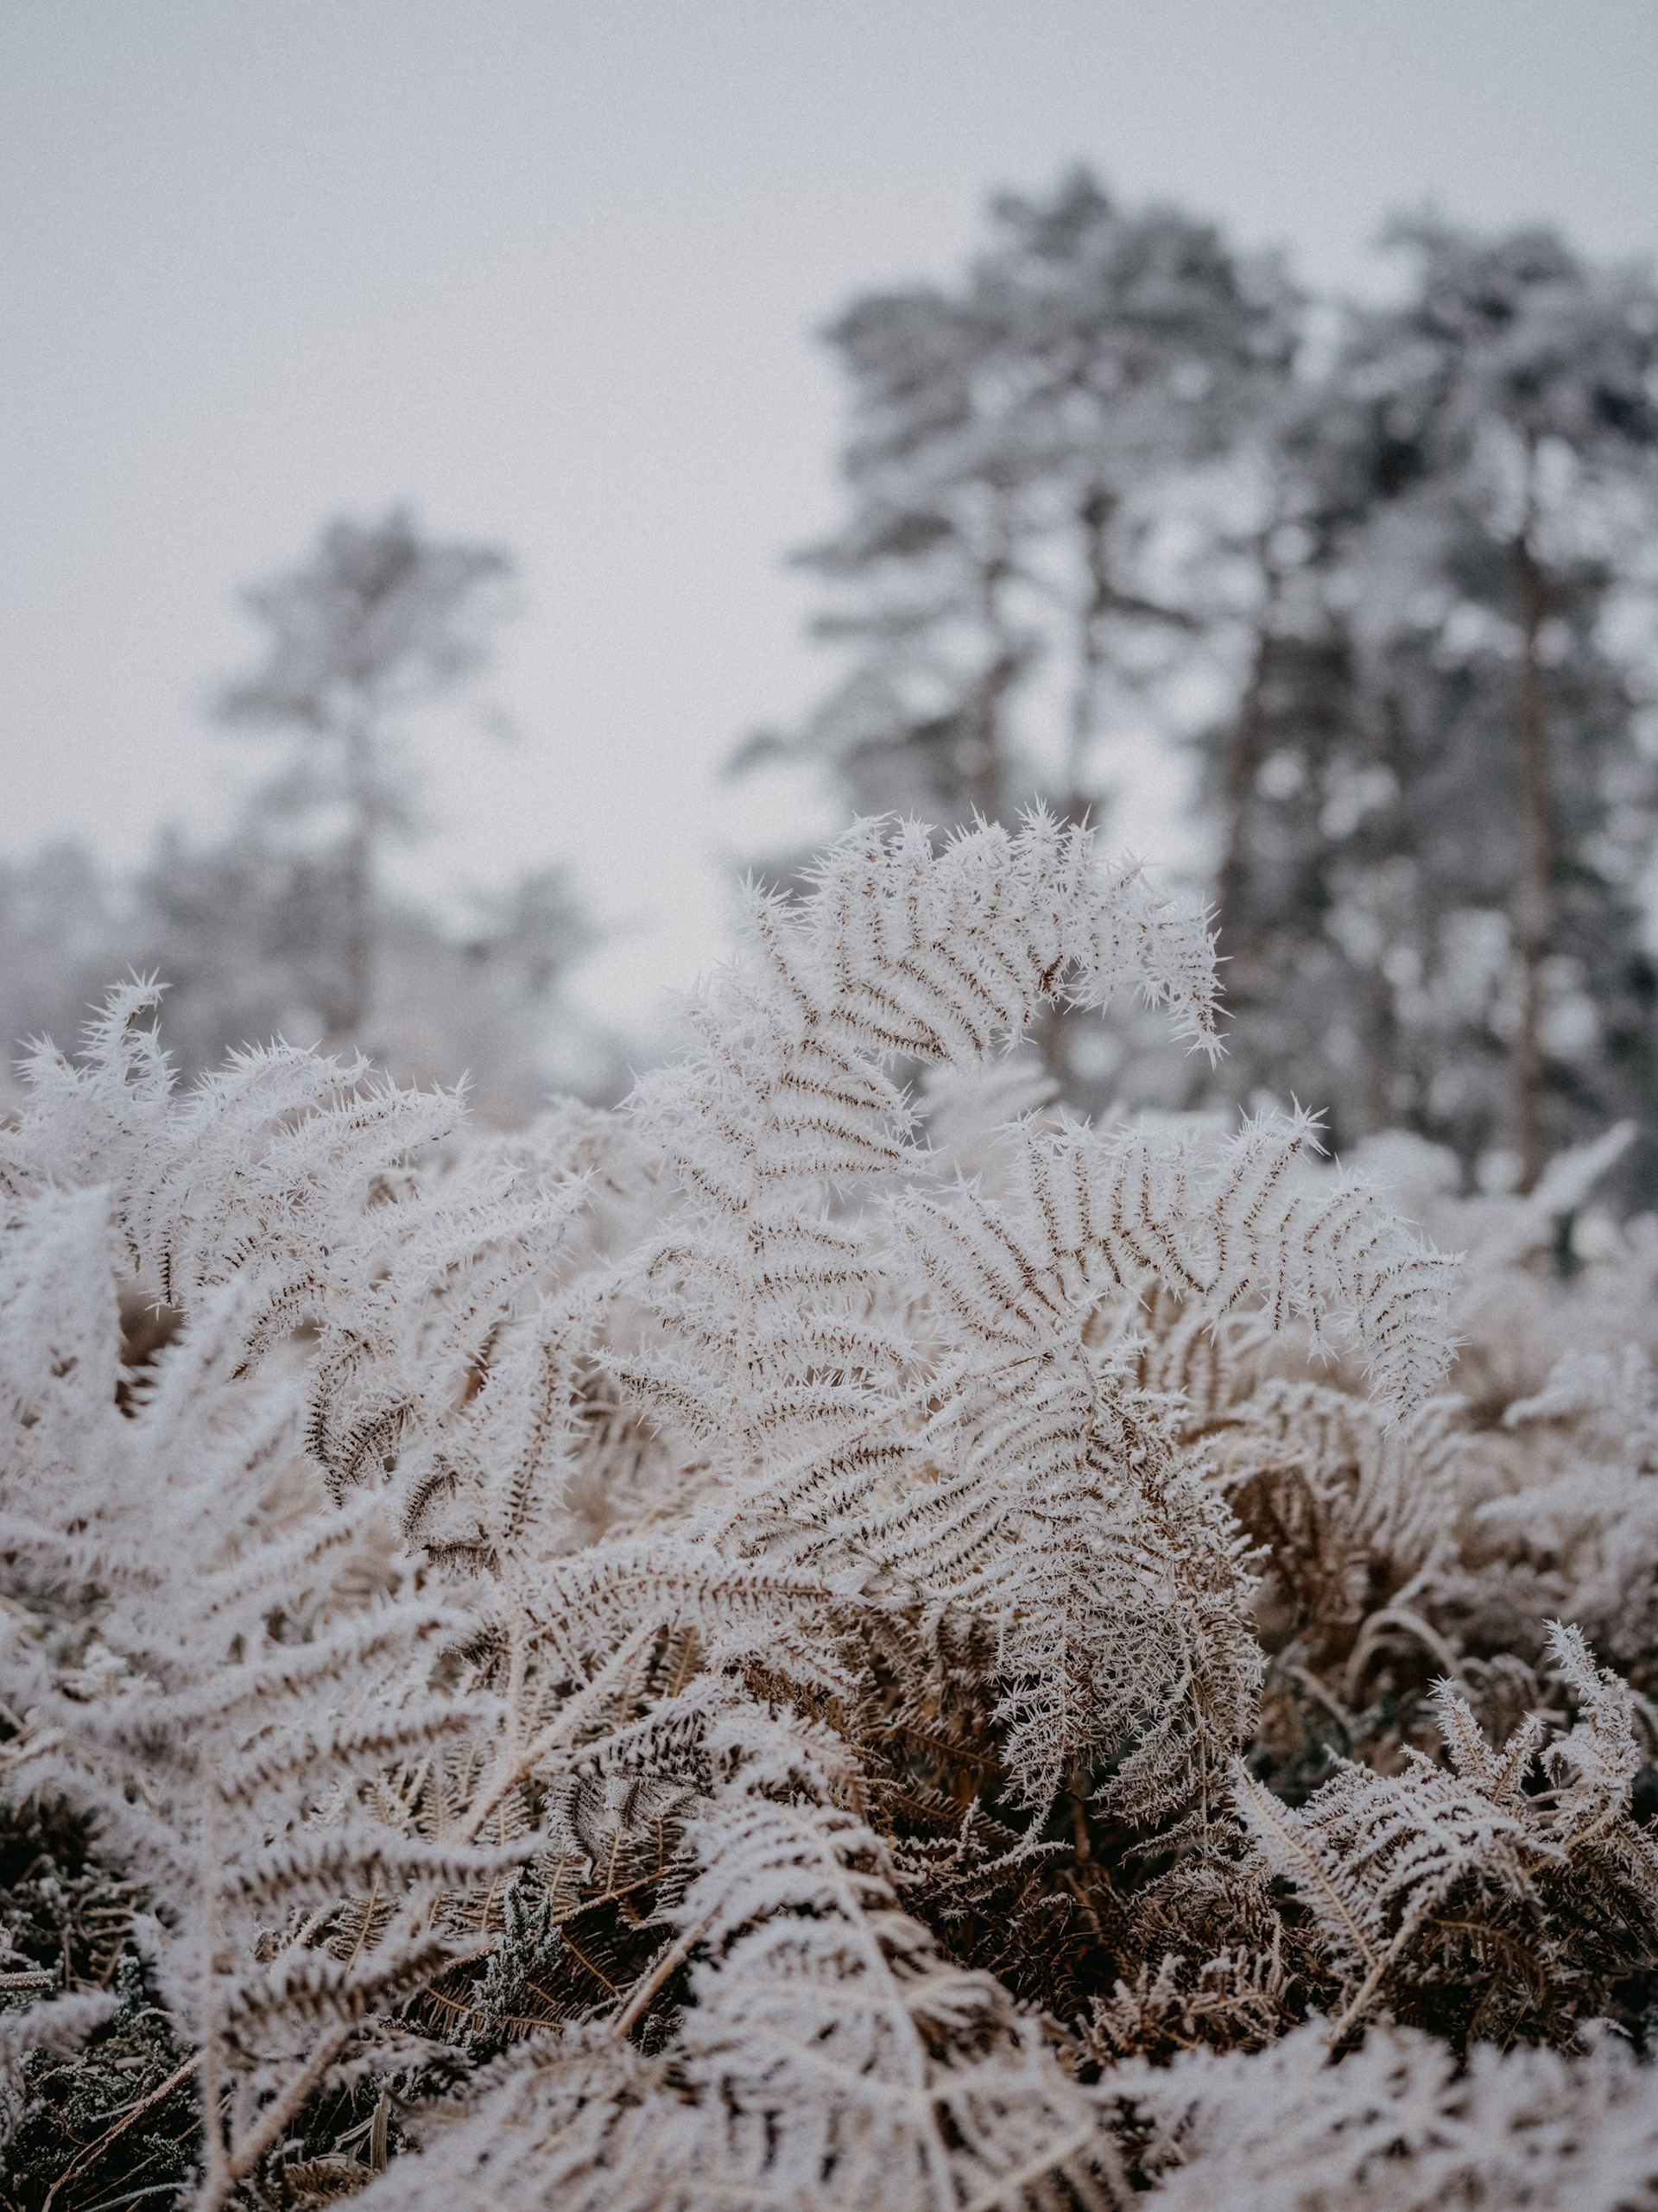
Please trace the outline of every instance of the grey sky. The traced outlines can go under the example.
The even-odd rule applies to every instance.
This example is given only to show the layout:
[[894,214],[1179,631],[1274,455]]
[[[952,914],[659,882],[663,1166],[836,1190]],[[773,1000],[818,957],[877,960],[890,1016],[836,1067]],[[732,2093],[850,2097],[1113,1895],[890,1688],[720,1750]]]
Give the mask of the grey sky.
[[[832,513],[837,395],[809,332],[853,288],[953,269],[992,185],[1041,186],[1080,155],[1127,197],[1166,193],[1224,218],[1245,243],[1283,243],[1316,282],[1375,284],[1367,243],[1386,209],[1428,198],[1478,224],[1547,215],[1599,255],[1635,256],[1658,244],[1658,0],[0,0],[0,850],[73,832],[131,859],[161,818],[221,819],[244,756],[203,721],[201,699],[250,649],[234,589],[298,556],[327,514],[412,501],[433,530],[499,539],[522,557],[525,615],[507,635],[493,692],[524,731],[509,749],[463,724],[433,738],[433,806],[446,829],[417,863],[443,880],[567,856],[602,913],[636,923],[596,966],[590,988],[642,1013],[656,983],[685,984],[719,940],[718,851],[756,832],[763,799],[716,784],[718,762],[743,731],[798,711],[822,675],[799,635],[804,597],[780,558]],[[1158,836],[1172,793],[1148,790],[1117,826],[1130,840]]]

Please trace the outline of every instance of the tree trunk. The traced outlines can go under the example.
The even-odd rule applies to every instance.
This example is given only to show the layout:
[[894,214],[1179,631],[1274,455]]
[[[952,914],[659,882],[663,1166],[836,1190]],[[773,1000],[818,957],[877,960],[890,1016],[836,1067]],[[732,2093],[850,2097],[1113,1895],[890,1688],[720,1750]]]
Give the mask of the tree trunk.
[[1222,955],[1235,957],[1244,939],[1243,921],[1244,889],[1248,867],[1248,826],[1250,802],[1261,767],[1265,724],[1265,690],[1273,647],[1270,621],[1276,585],[1258,618],[1249,673],[1239,709],[1227,738],[1222,782],[1225,842],[1216,882],[1215,916]]
[[1000,819],[1005,805],[1003,717],[1006,699],[1021,671],[1022,660],[1016,641],[1008,626],[1003,603],[1004,589],[1012,571],[1010,534],[1005,510],[997,515],[993,544],[980,565],[978,578],[978,616],[990,651],[986,665],[973,686],[969,703],[971,759],[968,787],[970,801],[976,813],[989,822]]
[[[1115,502],[1104,487],[1095,485],[1086,490],[1075,510],[1085,585],[1078,605],[1075,636],[1075,670],[1062,789],[1057,801],[1062,818],[1080,825],[1090,812],[1092,796],[1087,787],[1087,768],[1098,724],[1099,688],[1106,661],[1105,623],[1113,604],[1107,540]],[[1035,1039],[1045,1072],[1068,1095],[1073,1086],[1070,1048],[1073,1017],[1057,1006],[1047,1010],[1036,1026]]]
[[[1389,946],[1384,945],[1371,971],[1365,1042],[1366,1053],[1364,1114],[1367,1130],[1389,1128],[1399,1120],[1398,1080],[1401,1073],[1401,1038],[1395,987],[1384,966]],[[1403,811],[1410,770],[1408,731],[1403,703],[1396,691],[1389,689],[1381,701],[1382,758],[1394,781],[1395,797],[1384,818],[1375,824],[1371,833],[1376,841],[1376,863],[1384,864],[1410,855]]]
[[1107,538],[1115,503],[1104,488],[1095,485],[1081,499],[1077,512],[1085,587],[1078,610],[1076,638],[1076,674],[1073,692],[1063,807],[1066,818],[1079,822],[1088,811],[1087,767],[1098,717],[1098,692],[1106,659],[1104,624],[1113,605]]
[[345,847],[343,875],[344,927],[342,948],[343,993],[337,1016],[338,1042],[359,1046],[371,1011],[374,983],[373,958],[374,836],[377,818],[372,733],[359,721],[345,732],[347,786],[351,818]]
[[1224,844],[1216,879],[1214,917],[1219,955],[1231,964],[1223,971],[1233,1013],[1248,998],[1250,956],[1260,948],[1252,945],[1244,920],[1250,860],[1250,816],[1264,755],[1267,730],[1266,699],[1275,642],[1275,628],[1286,581],[1269,549],[1275,519],[1256,541],[1262,582],[1262,597],[1256,619],[1249,669],[1235,718],[1227,736],[1221,780]]
[[1546,745],[1545,702],[1538,642],[1548,605],[1547,582],[1535,550],[1529,501],[1527,521],[1514,546],[1522,629],[1522,650],[1515,704],[1520,837],[1513,925],[1520,983],[1520,1007],[1511,1058],[1514,1146],[1519,1162],[1519,1191],[1528,1194],[1536,1186],[1545,1166],[1544,1090],[1546,1072],[1541,1038],[1544,967],[1552,922],[1553,827]]
[[974,686],[971,703],[972,766],[968,790],[974,813],[987,821],[1000,820],[1005,806],[1003,753],[1002,727],[1003,703],[1018,673],[1018,662],[1012,654],[1003,652],[990,663]]

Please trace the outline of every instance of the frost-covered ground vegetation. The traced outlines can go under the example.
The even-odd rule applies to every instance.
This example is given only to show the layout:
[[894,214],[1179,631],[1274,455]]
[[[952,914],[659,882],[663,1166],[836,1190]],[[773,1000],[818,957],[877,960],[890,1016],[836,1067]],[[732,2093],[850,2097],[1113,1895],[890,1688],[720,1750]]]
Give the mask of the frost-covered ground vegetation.
[[5,2203],[307,2207],[356,2193],[366,2212],[1117,2206],[1147,2190],[1174,2209],[1658,2203],[1658,2095],[1646,2070],[1658,1887],[1650,1811],[1658,1640],[1658,1402],[1648,1360],[1658,1247],[1632,1231],[1562,1284],[1554,1234],[1617,1145],[1559,1160],[1530,1199],[1460,1201],[1440,1154],[1390,1140],[1364,1176],[1323,1161],[1302,1117],[1073,1123],[1004,1054],[1045,1008],[1142,993],[1195,1048],[1215,1048],[1218,997],[1206,931],[1044,818],[953,840],[864,824],[834,846],[801,900],[754,900],[740,951],[691,1011],[687,1046],[613,1115],[564,1105],[519,1136],[468,1136],[455,1098],[373,1088],[360,1068],[276,1048],[180,1092],[141,986],[116,992],[77,1063],[42,1050],[22,1115],[0,1139],[4,1927]]

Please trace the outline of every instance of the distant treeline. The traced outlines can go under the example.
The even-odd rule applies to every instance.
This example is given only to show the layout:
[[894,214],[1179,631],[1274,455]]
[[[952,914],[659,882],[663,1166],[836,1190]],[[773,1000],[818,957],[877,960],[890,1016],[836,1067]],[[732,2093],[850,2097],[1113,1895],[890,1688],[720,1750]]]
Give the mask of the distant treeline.
[[473,900],[470,915],[445,915],[398,894],[386,882],[387,849],[419,828],[420,777],[401,737],[408,717],[441,700],[484,665],[490,630],[506,611],[511,561],[497,548],[435,541],[398,510],[375,522],[334,521],[301,566],[245,595],[265,642],[263,661],[218,701],[221,724],[270,740],[277,758],[225,838],[199,843],[168,827],[131,881],[114,882],[79,845],[62,844],[0,869],[0,1025],[9,1043],[47,1033],[66,1049],[107,986],[128,970],[160,976],[165,985],[168,1050],[187,1078],[218,1065],[228,1051],[275,1038],[368,1056],[403,1082],[452,1084],[469,1077],[477,1109],[493,1122],[522,1122],[554,1081],[608,1095],[623,1081],[611,1043],[573,1017],[560,996],[565,976],[592,939],[565,871],[546,867]]
[[[1625,1115],[1653,1118],[1656,993],[1642,891],[1654,847],[1655,495],[1658,493],[1658,292],[1646,270],[1596,267],[1545,227],[1489,238],[1423,219],[1392,230],[1407,283],[1389,307],[1310,298],[1275,261],[1246,258],[1213,226],[1166,205],[1127,208],[1078,170],[1046,197],[997,199],[986,243],[956,282],[858,297],[827,330],[848,390],[845,519],[799,559],[826,586],[819,632],[838,654],[840,675],[804,729],[751,740],[739,763],[781,755],[816,763],[854,812],[912,811],[946,826],[1040,799],[1062,816],[1110,821],[1114,742],[1136,730],[1194,748],[1235,1046],[1217,1079],[1201,1081],[1054,1024],[1047,1054],[1073,1096],[1187,1104],[1289,1095],[1325,1109],[1335,1141],[1400,1125],[1453,1147],[1468,1172],[1533,1187],[1547,1154]],[[1631,1158],[1637,1181],[1658,1170],[1649,1143]]]
[[[847,812],[914,814],[945,830],[1040,801],[1062,818],[1110,823],[1124,741],[1161,743],[1193,763],[1235,1044],[1218,1074],[1179,1065],[1145,1036],[1049,1020],[1041,1042],[1052,1077],[1076,1103],[1189,1107],[1293,1097],[1322,1110],[1335,1144],[1398,1126],[1453,1147],[1467,1179],[1534,1188],[1549,1154],[1628,1116],[1652,1124],[1658,1080],[1658,992],[1645,895],[1658,820],[1658,290],[1646,270],[1597,267],[1545,227],[1489,237],[1420,219],[1390,233],[1404,281],[1391,305],[1361,306],[1306,294],[1278,260],[1242,255],[1215,226],[1166,205],[1124,207],[1079,169],[1043,197],[1001,196],[961,280],[856,298],[826,331],[847,385],[844,519],[798,559],[825,587],[818,630],[839,671],[804,727],[750,740],[737,765],[783,757],[815,767]],[[282,758],[227,841],[194,847],[169,832],[135,882],[113,888],[69,847],[0,870],[0,1030],[69,1037],[105,982],[131,966],[169,981],[168,1035],[189,1071],[273,1033],[362,1047],[405,1078],[476,1075],[492,1117],[522,1117],[554,1071],[602,1091],[614,1082],[606,1056],[555,1012],[586,930],[563,875],[546,870],[495,896],[465,929],[390,896],[384,856],[414,824],[418,789],[399,737],[408,717],[477,673],[506,604],[511,563],[494,547],[436,542],[396,514],[330,526],[307,561],[247,596],[266,654],[218,703],[224,724],[275,740]],[[1658,1142],[1626,1154],[1626,1196],[1658,1195]]]

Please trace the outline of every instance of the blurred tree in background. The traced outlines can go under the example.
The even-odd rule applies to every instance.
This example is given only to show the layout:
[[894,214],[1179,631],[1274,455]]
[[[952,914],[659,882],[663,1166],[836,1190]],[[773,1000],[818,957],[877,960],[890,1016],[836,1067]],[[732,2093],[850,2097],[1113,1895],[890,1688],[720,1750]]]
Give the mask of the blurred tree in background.
[[310,947],[288,946],[289,957],[311,956],[313,995],[325,1012],[329,1040],[359,1042],[375,1009],[377,880],[387,841],[413,835],[417,823],[418,781],[398,734],[401,718],[441,698],[485,662],[488,632],[507,611],[502,590],[512,565],[498,548],[422,540],[407,513],[395,510],[378,523],[332,522],[307,562],[244,594],[246,604],[268,633],[263,665],[224,692],[218,711],[227,725],[286,735],[288,757],[250,809],[249,827],[283,817],[301,822],[324,857],[304,887],[316,918]]
[[1136,1071],[1135,1102],[1185,1105],[1290,1093],[1326,1109],[1336,1143],[1395,1124],[1452,1145],[1465,1168],[1533,1186],[1548,1153],[1623,1115],[1655,1120],[1658,998],[1642,892],[1654,840],[1651,593],[1658,295],[1645,275],[1592,268],[1547,231],[1485,240],[1430,223],[1401,227],[1412,281],[1397,306],[1313,315],[1275,266],[1244,260],[1215,229],[1165,207],[1123,210],[1079,170],[1044,199],[995,201],[989,243],[955,288],[921,287],[855,300],[826,333],[847,378],[846,521],[801,558],[832,595],[817,625],[843,670],[800,731],[752,741],[738,764],[782,757],[813,764],[852,812],[912,812],[946,827],[1038,798],[1066,816],[1110,813],[1108,731],[1194,743],[1228,992],[1244,1044],[1212,1083],[1139,1051],[1079,1066],[1061,1027],[1047,1039],[1047,1064],[1076,1103],[1098,1109]]
[[1205,794],[1224,825],[1216,894],[1231,1004],[1259,1018],[1231,1077],[1329,1103],[1339,1136],[1397,1123],[1451,1144],[1471,1171],[1482,1156],[1506,1153],[1521,1188],[1534,1187],[1548,1153],[1624,1116],[1654,1115],[1655,984],[1641,892],[1653,844],[1655,798],[1642,564],[1654,521],[1658,297],[1646,280],[1589,268],[1544,231],[1486,240],[1433,224],[1396,233],[1414,260],[1411,290],[1397,307],[1353,316],[1333,362],[1286,408],[1275,449],[1273,520],[1258,569],[1251,653],[1238,704],[1207,736]]
[[[945,829],[1041,800],[1062,817],[1104,822],[1131,757],[1190,763],[1238,1042],[1216,1076],[1180,1061],[1129,1012],[1083,1029],[1055,1019],[1039,1039],[1048,1072],[1076,1105],[1228,1106],[1292,1095],[1325,1111],[1336,1145],[1396,1125],[1453,1147],[1466,1178],[1534,1186],[1550,1153],[1628,1116],[1650,1133],[1623,1167],[1630,1194],[1658,1198],[1658,990],[1649,898],[1658,805],[1658,292],[1646,274],[1596,267],[1542,228],[1487,238],[1421,220],[1395,229],[1408,281],[1385,307],[1308,300],[1275,261],[1241,256],[1217,227],[1168,205],[1124,206],[1078,168],[1044,196],[1001,195],[960,281],[876,292],[852,300],[826,332],[846,383],[845,510],[837,528],[797,557],[825,594],[816,628],[838,671],[801,728],[752,739],[733,765],[792,761],[828,785],[842,813],[913,812]],[[275,743],[282,755],[225,840],[198,846],[169,831],[134,883],[111,886],[71,847],[0,868],[0,1012],[7,1033],[72,1033],[102,983],[130,964],[170,979],[168,1033],[189,1071],[271,1033],[359,1046],[402,1079],[453,1080],[470,1068],[490,1118],[522,1119],[551,1078],[598,1095],[620,1082],[620,1052],[572,1019],[561,987],[587,936],[566,877],[548,869],[444,916],[395,891],[388,856],[421,821],[410,725],[478,675],[507,606],[512,565],[496,547],[434,540],[396,513],[329,525],[305,561],[247,595],[263,653],[219,702],[226,728]]]
[[168,985],[168,1044],[187,1076],[218,1065],[228,1049],[275,1037],[362,1051],[401,1081],[453,1083],[470,1075],[478,1112],[496,1122],[524,1121],[553,1083],[607,1093],[622,1079],[615,1046],[560,1003],[562,981],[592,939],[565,871],[546,868],[471,901],[471,913],[439,914],[396,891],[384,868],[388,848],[420,831],[420,779],[407,731],[410,717],[448,698],[487,664],[489,635],[505,613],[511,562],[497,548],[431,540],[400,510],[376,522],[332,521],[306,562],[246,596],[266,635],[260,665],[223,693],[219,713],[228,727],[275,740],[282,755],[223,839],[197,845],[169,828],[130,886],[111,887],[73,847],[0,871],[0,1002],[10,1038],[49,1032],[66,1047],[102,986],[126,968],[159,974]]
[[[73,1038],[126,957],[110,966],[118,927],[117,901],[111,888],[92,857],[74,842],[60,841],[19,861],[0,861],[0,1011],[3,1012],[3,1042],[9,1048],[25,1039],[52,1033],[66,1043]],[[10,1049],[0,1061],[0,1108],[3,1108],[11,1076]]]
[[1085,170],[1074,170],[1048,200],[1002,195],[992,205],[992,241],[956,293],[926,286],[857,299],[826,332],[848,383],[851,436],[842,458],[849,513],[838,531],[797,557],[834,595],[815,632],[841,648],[846,668],[801,732],[751,744],[749,760],[791,750],[823,768],[858,812],[910,809],[943,826],[1006,813],[1040,787],[1067,814],[1082,814],[1099,799],[1098,740],[1126,716],[1139,716],[1206,642],[1205,622],[1182,591],[1193,490],[1201,471],[1235,450],[1286,371],[1294,341],[1293,295],[1275,267],[1243,264],[1213,229],[1168,207],[1123,211]]

